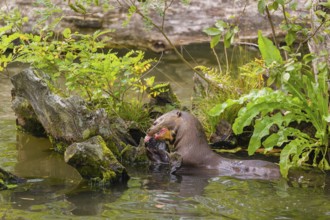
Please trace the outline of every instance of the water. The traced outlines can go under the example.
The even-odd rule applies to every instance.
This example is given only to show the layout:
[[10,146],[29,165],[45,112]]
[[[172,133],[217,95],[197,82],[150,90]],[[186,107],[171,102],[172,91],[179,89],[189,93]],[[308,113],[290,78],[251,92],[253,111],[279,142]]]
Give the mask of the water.
[[[254,219],[330,219],[330,195],[329,178],[321,179],[316,185],[308,187],[283,180],[272,181],[258,180],[243,180],[222,176],[212,176],[201,173],[177,176],[168,174],[166,167],[126,167],[131,177],[127,184],[115,186],[109,189],[100,190],[86,184],[75,170],[64,162],[62,156],[50,150],[50,144],[47,139],[35,137],[16,131],[15,124],[15,116],[10,107],[11,99],[10,95],[11,85],[8,77],[0,75],[0,167],[12,172],[20,176],[28,178],[28,182],[15,189],[0,191],[0,219]],[[187,97],[191,92],[190,71],[176,60],[171,53],[163,56],[161,64],[157,67],[157,71],[166,73],[161,80],[178,79],[174,84],[181,97]],[[11,67],[9,75],[19,71],[20,66]],[[207,54],[198,59],[206,65],[208,61]],[[196,47],[195,51],[200,52],[200,48]]]

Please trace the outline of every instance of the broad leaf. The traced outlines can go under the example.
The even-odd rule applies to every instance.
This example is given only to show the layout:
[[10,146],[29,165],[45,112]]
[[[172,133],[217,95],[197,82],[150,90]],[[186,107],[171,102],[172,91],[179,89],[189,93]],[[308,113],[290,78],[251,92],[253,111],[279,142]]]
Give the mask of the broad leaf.
[[261,53],[262,57],[265,61],[266,65],[269,65],[274,62],[282,63],[283,61],[280,52],[277,48],[278,47],[274,46],[273,42],[271,41],[267,38],[262,35],[261,31],[258,31],[258,43],[259,49]]
[[210,27],[205,29],[204,28],[203,32],[210,36],[220,35],[221,33],[221,31],[217,28],[213,27]]
[[291,31],[289,31],[285,37],[285,41],[288,46],[291,46],[296,39],[296,33]]
[[265,8],[266,7],[265,0],[259,0],[258,3],[258,10],[260,14],[264,14]]
[[292,140],[294,141],[289,142],[283,149],[280,156],[280,164],[279,162],[280,167],[280,171],[283,177],[287,177],[289,169],[293,166],[293,163],[291,161],[291,155],[295,155],[297,152],[297,144],[298,144],[296,140]]
[[257,120],[256,121],[254,127],[254,131],[249,143],[248,149],[248,153],[249,155],[253,155],[257,149],[261,147],[261,142],[262,138],[268,135],[269,135],[269,131],[270,127],[274,124],[271,117],[264,117],[264,118]]
[[278,141],[279,143],[280,135],[278,133],[274,133],[270,135],[262,142],[262,146],[268,151],[273,149],[273,147],[277,146]]
[[[253,134],[251,138],[249,143],[248,150],[249,155],[250,155],[254,154],[257,149],[261,147],[261,140],[270,133],[270,129],[273,125],[277,125],[277,127],[281,128],[283,124],[289,124],[292,120],[293,122],[295,117],[292,114],[284,115],[280,112],[276,114],[271,116],[266,116],[261,119],[255,121],[254,129]],[[264,146],[270,149],[277,145],[278,146],[282,145],[277,143],[280,141],[283,142],[282,137],[281,137],[277,134],[272,134],[263,142]]]
[[220,35],[216,35],[214,36],[213,36],[210,42],[210,47],[213,48],[220,42]]

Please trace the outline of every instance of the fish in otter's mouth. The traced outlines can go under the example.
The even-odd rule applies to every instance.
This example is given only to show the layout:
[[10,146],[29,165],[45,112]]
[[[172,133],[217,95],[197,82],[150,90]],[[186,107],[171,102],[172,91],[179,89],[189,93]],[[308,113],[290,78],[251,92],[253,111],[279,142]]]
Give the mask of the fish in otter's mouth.
[[160,130],[153,135],[151,135],[147,134],[144,140],[148,158],[153,162],[160,163],[169,163],[170,161],[169,153],[169,149],[165,141],[168,140],[172,140],[171,132],[166,128],[161,128]]

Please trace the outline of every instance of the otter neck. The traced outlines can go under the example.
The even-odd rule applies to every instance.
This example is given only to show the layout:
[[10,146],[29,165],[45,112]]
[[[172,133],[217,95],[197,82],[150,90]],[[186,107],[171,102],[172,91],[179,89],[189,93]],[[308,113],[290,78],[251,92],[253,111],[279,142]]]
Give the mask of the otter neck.
[[212,150],[209,146],[207,140],[205,133],[197,130],[193,130],[189,129],[189,135],[183,130],[178,130],[174,143],[175,151],[181,155],[183,165],[190,165],[210,167],[214,167],[218,166],[222,159],[222,157],[214,152]]

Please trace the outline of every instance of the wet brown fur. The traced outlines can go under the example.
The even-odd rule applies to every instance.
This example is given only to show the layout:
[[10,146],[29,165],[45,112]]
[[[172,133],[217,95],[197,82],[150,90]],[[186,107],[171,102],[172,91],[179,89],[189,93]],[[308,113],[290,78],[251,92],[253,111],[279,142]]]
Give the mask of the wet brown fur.
[[202,167],[210,169],[216,169],[220,172],[227,172],[239,175],[251,175],[262,178],[272,179],[280,177],[279,167],[275,164],[270,162],[259,160],[237,160],[225,158],[212,151],[208,144],[206,135],[202,126],[198,119],[189,113],[187,112],[176,110],[174,110],[163,115],[156,119],[148,131],[148,136],[153,136],[163,128],[170,130],[175,152],[179,154],[182,158],[182,166],[189,166]]

